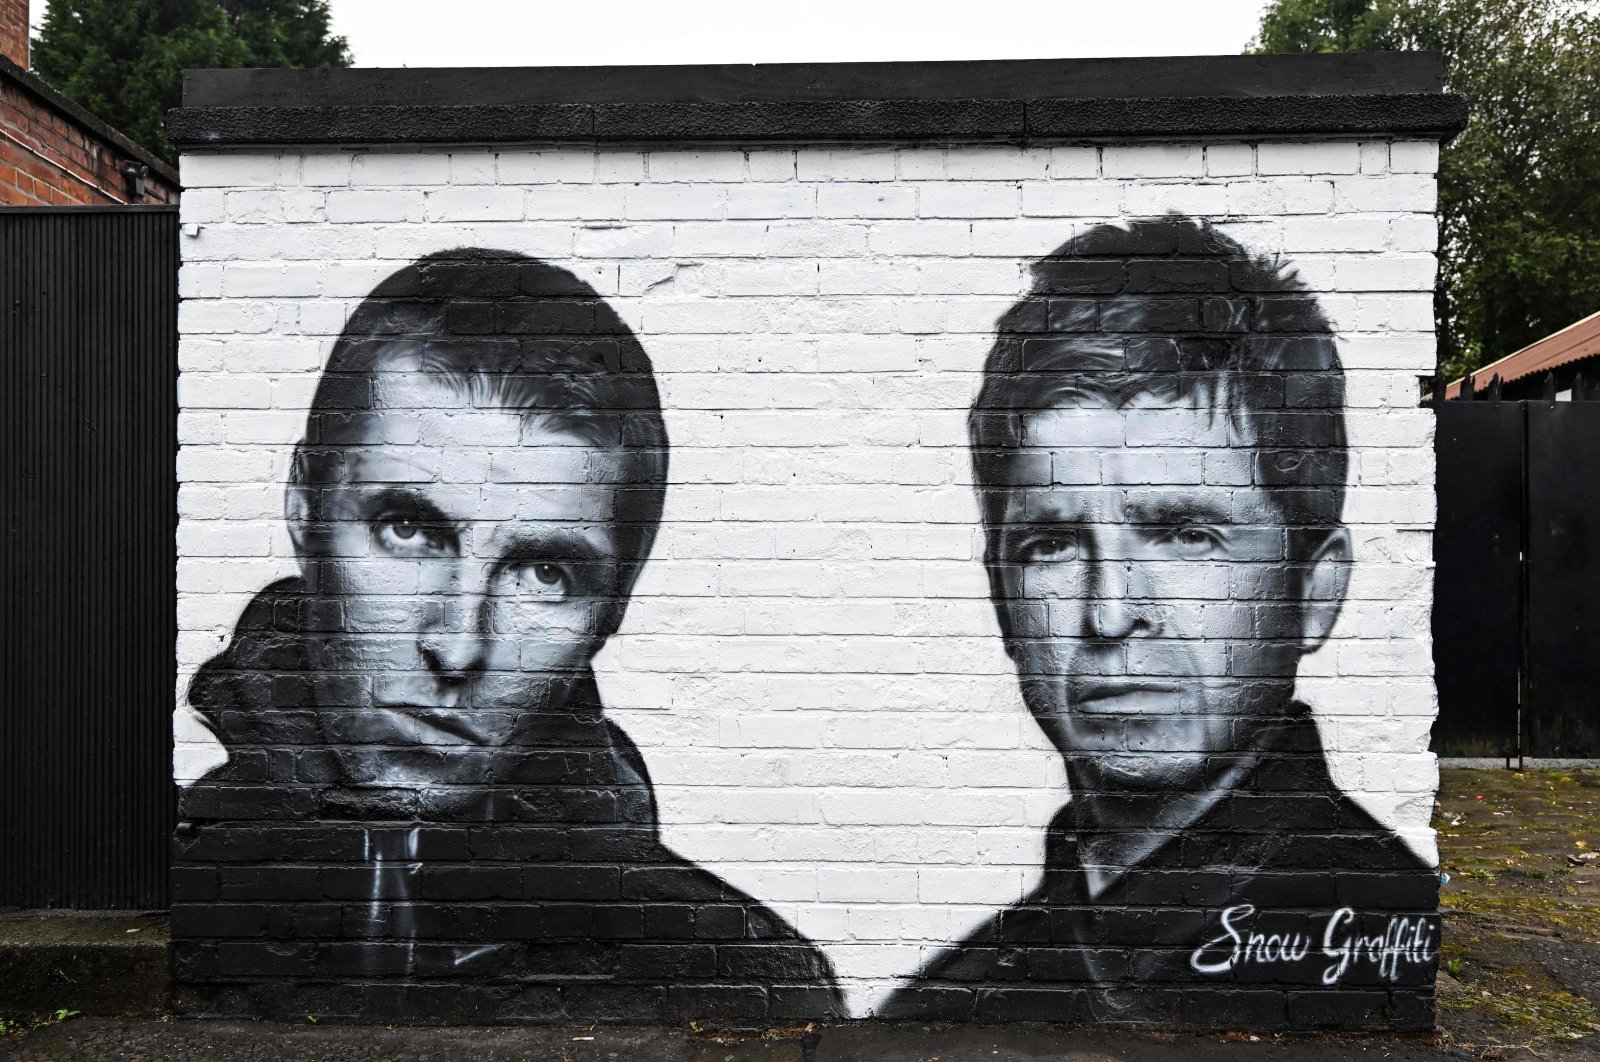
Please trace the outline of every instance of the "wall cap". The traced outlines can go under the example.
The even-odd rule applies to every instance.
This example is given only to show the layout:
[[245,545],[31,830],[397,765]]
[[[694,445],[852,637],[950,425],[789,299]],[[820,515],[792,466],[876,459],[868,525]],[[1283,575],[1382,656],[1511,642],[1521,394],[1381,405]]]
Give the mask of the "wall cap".
[[995,140],[1324,135],[1405,135],[1445,139],[1465,127],[1466,101],[1443,89],[1442,59],[1434,52],[1047,60],[690,66],[287,70],[195,70],[184,74],[184,107],[168,113],[169,137],[187,149],[289,144],[733,141]]

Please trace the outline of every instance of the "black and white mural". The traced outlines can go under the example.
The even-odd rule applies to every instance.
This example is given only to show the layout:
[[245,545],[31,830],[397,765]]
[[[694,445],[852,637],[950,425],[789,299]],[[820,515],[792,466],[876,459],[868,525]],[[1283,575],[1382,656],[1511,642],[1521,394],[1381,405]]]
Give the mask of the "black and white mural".
[[196,674],[188,698],[226,747],[227,762],[184,791],[174,871],[178,977],[223,1008],[409,1016],[474,1014],[485,1018],[662,1017],[679,1014],[837,1014],[829,961],[770,909],[661,845],[649,772],[636,747],[608,717],[589,664],[620,623],[660,522],[669,454],[651,362],[631,331],[589,286],[567,271],[515,253],[462,248],[427,257],[389,277],[358,307],[332,350],[293,461],[287,517],[301,574],[266,586],[247,607],[227,650]]
[[[1332,783],[1311,709],[1294,698],[1297,664],[1326,640],[1346,597],[1353,543],[1341,520],[1348,463],[1343,376],[1330,321],[1287,262],[1256,256],[1206,223],[1172,216],[1089,229],[1034,265],[1032,291],[1003,316],[968,420],[993,605],[1028,708],[1062,759],[1074,799],[1050,822],[1042,884],[930,963],[887,1009],[896,1015],[1116,1021],[1274,1021],[1282,1000],[1249,989],[1294,986],[1318,993],[1290,1006],[1417,1012],[1433,982],[1439,942],[1436,873]],[[1230,990],[1199,995],[1185,989],[1203,983]]]
[[172,872],[175,994],[184,1012],[403,1021],[1028,1020],[1273,1029],[1430,1027],[1440,938],[1429,812],[1431,423],[1415,402],[1415,365],[1431,365],[1432,204],[1404,200],[1433,164],[1404,144],[946,146],[268,153],[187,160],[181,491],[177,778],[183,785]]

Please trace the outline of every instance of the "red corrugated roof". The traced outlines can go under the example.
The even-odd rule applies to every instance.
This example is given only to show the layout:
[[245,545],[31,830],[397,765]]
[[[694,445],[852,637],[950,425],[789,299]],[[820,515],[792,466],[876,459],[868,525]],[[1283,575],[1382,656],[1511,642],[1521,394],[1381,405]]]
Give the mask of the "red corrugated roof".
[[[1476,389],[1481,389],[1495,376],[1506,383],[1600,354],[1600,313],[1596,313],[1469,374]],[[1464,378],[1448,384],[1445,397],[1453,399],[1459,396]]]

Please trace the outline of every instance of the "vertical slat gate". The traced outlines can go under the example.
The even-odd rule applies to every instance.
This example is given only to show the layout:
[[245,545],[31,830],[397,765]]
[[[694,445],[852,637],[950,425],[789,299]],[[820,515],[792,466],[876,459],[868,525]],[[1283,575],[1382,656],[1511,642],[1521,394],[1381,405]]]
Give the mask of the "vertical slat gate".
[[1542,758],[1600,758],[1600,552],[1600,401],[1526,402],[1528,421],[1528,662],[1530,710],[1525,719],[1526,756]]
[[177,297],[177,217],[174,209],[78,209],[0,210],[0,525],[6,541],[0,579],[0,905],[94,909],[166,907],[167,841],[175,816],[170,761],[173,686]]
[[1453,401],[1433,404],[1436,414],[1437,521],[1434,540],[1435,572],[1433,639],[1439,710],[1432,746],[1439,755],[1465,757],[1507,757],[1517,755],[1518,672],[1521,655],[1521,547],[1523,508],[1523,415],[1520,402]]

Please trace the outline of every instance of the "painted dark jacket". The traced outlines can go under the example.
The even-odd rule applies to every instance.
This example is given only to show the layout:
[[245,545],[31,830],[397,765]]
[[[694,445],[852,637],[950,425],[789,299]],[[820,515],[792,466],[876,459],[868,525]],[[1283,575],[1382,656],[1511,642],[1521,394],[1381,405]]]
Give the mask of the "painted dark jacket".
[[1295,704],[1290,722],[1242,780],[1186,829],[1161,835],[1158,847],[1092,898],[1078,843],[1087,833],[1070,802],[1049,825],[1043,881],[1029,896],[989,919],[961,943],[938,954],[878,1011],[888,1017],[1160,1023],[1230,1027],[1359,1027],[1383,1020],[1396,1027],[1432,1028],[1432,993],[1439,941],[1436,872],[1332,783],[1310,710]]
[[316,704],[306,663],[315,650],[314,601],[290,578],[261,591],[243,614],[230,647],[197,673],[189,698],[227,748],[230,761],[183,791],[175,848],[172,929],[180,1003],[198,1011],[256,1010],[418,1020],[428,1011],[506,1020],[653,1019],[685,1015],[776,1017],[842,1014],[828,959],[771,910],[661,843],[648,771],[635,745],[605,715],[592,674],[583,675],[560,710],[539,713],[539,746],[511,740],[488,778],[463,776],[441,750],[435,784],[388,789],[345,784],[330,745],[360,710],[332,711]]

